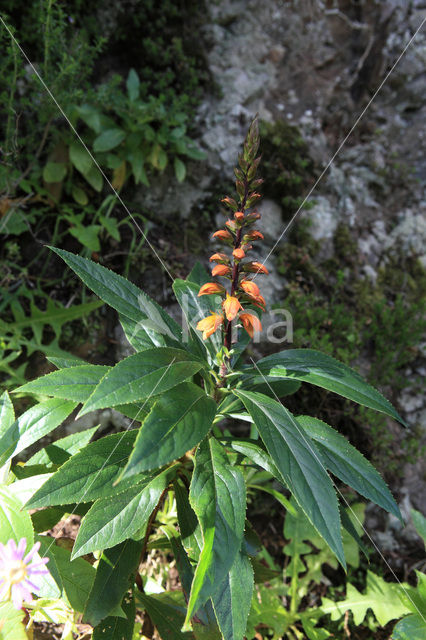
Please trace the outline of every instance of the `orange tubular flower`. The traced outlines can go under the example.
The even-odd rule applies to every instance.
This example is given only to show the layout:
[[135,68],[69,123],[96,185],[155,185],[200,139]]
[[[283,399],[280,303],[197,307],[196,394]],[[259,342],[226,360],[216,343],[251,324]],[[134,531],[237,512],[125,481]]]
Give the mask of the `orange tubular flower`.
[[244,213],[240,211],[236,211],[238,212],[235,212],[234,217],[236,220],[240,221],[244,219]]
[[212,282],[202,285],[202,286],[199,291],[198,296],[213,294],[218,293],[222,293],[225,291],[224,287],[216,283]]
[[249,280],[242,280],[239,285],[242,290],[246,293],[254,298],[260,295],[260,291],[258,286],[253,282]]
[[226,254],[222,253],[215,253],[210,257],[209,261],[212,262],[229,263],[229,258]]
[[251,241],[260,240],[264,239],[264,236],[260,231],[256,230],[252,230],[246,234],[244,238]]
[[240,260],[244,258],[245,257],[245,253],[243,249],[239,248],[235,248],[232,254],[237,260]]
[[262,327],[261,323],[258,318],[254,315],[246,313],[242,313],[244,314],[240,314],[239,318],[243,324],[244,328],[252,339],[254,336],[254,332],[258,332],[262,331]]
[[269,273],[266,267],[262,264],[256,261],[254,261],[244,265],[243,268],[244,271],[258,273],[267,274]]
[[203,340],[207,340],[213,333],[215,333],[222,324],[224,320],[224,318],[221,314],[213,313],[211,315],[203,319],[198,322],[196,327],[198,330],[203,332]]
[[235,318],[241,308],[241,311],[243,308],[237,298],[228,294],[227,294],[226,298],[222,305],[226,315],[227,320],[231,321]]
[[230,267],[227,266],[223,264],[217,264],[212,270],[212,275],[215,276],[226,276],[230,275],[231,271]]
[[215,232],[212,237],[214,237],[218,238],[222,240],[233,240],[233,238],[230,232],[222,229]]

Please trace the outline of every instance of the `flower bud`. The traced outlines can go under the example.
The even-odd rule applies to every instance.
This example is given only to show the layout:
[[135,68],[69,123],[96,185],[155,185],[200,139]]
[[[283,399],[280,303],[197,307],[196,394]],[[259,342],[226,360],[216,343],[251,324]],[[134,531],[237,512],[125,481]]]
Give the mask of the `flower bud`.
[[267,274],[269,273],[266,267],[262,264],[256,261],[246,263],[242,268],[244,272],[258,273]]
[[243,220],[245,216],[244,217],[244,212],[240,211],[236,211],[238,212],[235,212],[234,217],[237,221],[241,221]]
[[225,264],[229,263],[229,258],[226,254],[222,253],[214,253],[209,259],[210,262],[214,262],[225,263]]
[[222,229],[215,232],[212,237],[217,238],[224,241],[231,241],[234,239],[233,238],[230,232],[226,230]]
[[225,300],[222,304],[227,320],[231,321],[235,318],[238,313],[238,311],[243,309],[237,297],[227,295]]
[[223,264],[217,264],[212,270],[212,275],[215,276],[227,276],[231,274],[231,268]]
[[214,282],[210,282],[203,285],[202,286],[199,291],[198,296],[207,295],[218,293],[222,294],[225,290],[224,287]]
[[237,249],[234,249],[233,253],[232,253],[235,259],[240,260],[244,258],[245,257],[245,253],[243,249],[239,248],[235,248]]

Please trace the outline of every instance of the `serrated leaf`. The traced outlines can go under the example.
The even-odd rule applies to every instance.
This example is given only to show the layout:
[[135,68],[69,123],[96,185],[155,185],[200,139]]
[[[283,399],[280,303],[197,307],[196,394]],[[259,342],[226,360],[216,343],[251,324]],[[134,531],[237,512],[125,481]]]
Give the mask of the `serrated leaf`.
[[113,497],[97,500],[84,517],[73,550],[73,558],[96,550],[107,549],[119,544],[128,538],[138,535],[138,539],[142,538],[152,512],[177,468],[171,467],[153,477],[148,483],[135,486]]
[[[349,583],[347,585],[347,594],[345,600],[336,602],[325,598],[322,599],[321,609],[324,614],[330,614],[332,620],[338,620],[344,615],[346,611],[351,611],[356,625],[362,624],[368,609],[372,610],[380,625],[385,626],[389,621],[400,617],[410,611],[401,601],[398,593],[400,586],[393,583],[385,582],[381,577],[376,575],[369,570],[367,573],[367,582],[365,594],[361,594],[354,586]],[[404,584],[404,587],[409,586]]]
[[[144,320],[150,319],[155,325],[155,333],[169,340],[181,341],[181,330],[179,326],[162,308],[131,282],[96,263],[63,250],[51,247],[96,295],[125,317],[134,321],[133,332],[144,331]],[[163,342],[153,342],[153,346],[163,346]]]
[[131,640],[136,640],[140,637],[138,632],[137,636],[133,635],[135,624],[136,609],[134,599],[125,598],[122,605],[122,609],[126,616],[125,618],[114,616],[110,616],[98,624],[93,630],[92,640],[104,640],[108,639]]
[[186,624],[197,610],[205,604],[210,597],[214,596],[230,570],[242,543],[244,532],[246,501],[245,484],[241,472],[230,464],[223,448],[217,440],[211,438],[203,441],[196,452],[195,465],[190,488],[190,501],[200,523],[203,536],[203,546],[193,580],[186,618]]
[[174,484],[174,489],[177,508],[178,520],[182,543],[186,552],[191,560],[198,560],[203,544],[203,539],[201,529],[195,513],[190,504],[187,490],[177,480]]
[[[83,415],[98,408],[113,407],[117,405],[148,399],[152,396],[161,394],[191,377],[203,367],[202,363],[194,361],[192,356],[187,351],[166,347],[157,347],[130,356],[121,361],[106,373],[91,395],[86,401],[79,415]],[[75,367],[66,371],[75,371]]]
[[85,607],[83,619],[95,627],[105,618],[120,604],[125,594],[131,585],[130,577],[134,574],[139,564],[143,543],[129,539],[113,548],[104,551],[99,562],[94,583]]
[[244,552],[240,550],[235,557],[233,564],[228,574],[213,597],[213,604],[221,632],[225,640],[240,640],[244,637],[247,625],[247,621],[251,606],[251,601],[253,590],[254,581],[251,563],[248,557]]
[[117,128],[112,128],[104,131],[98,136],[95,139],[93,143],[93,149],[95,153],[101,152],[105,152],[115,148],[125,139],[126,135],[125,131],[121,129]]
[[161,638],[167,638],[167,640],[194,640],[194,636],[192,632],[182,632],[181,629],[185,615],[185,610],[169,600],[162,594],[151,595],[149,596],[141,593],[137,593],[136,598],[139,604],[146,610],[154,624],[157,628]]
[[95,579],[96,570],[90,563],[81,558],[75,560],[71,560],[71,555],[69,550],[56,544],[53,538],[45,536],[36,536],[41,545],[39,553],[44,557],[49,557],[48,569],[60,592],[65,595],[71,606],[77,612],[82,613],[91,590]]
[[50,399],[42,403],[36,404],[21,415],[9,428],[0,439],[0,465],[4,463],[8,458],[19,453],[26,448],[34,443],[38,440],[52,431],[62,423],[74,409],[77,405],[77,403],[62,400],[63,399]]
[[261,373],[267,376],[287,378],[291,378],[313,384],[334,392],[360,404],[384,413],[406,426],[406,424],[393,407],[379,392],[370,385],[355,371],[331,357],[318,351],[307,349],[292,349],[268,356],[258,361],[253,371],[254,376]]
[[369,463],[367,459],[340,434],[334,429],[320,420],[309,416],[298,416],[297,420],[311,439],[315,441],[325,467],[341,480],[365,497],[394,515],[402,521],[402,517],[398,507],[386,484],[374,467]]
[[100,365],[85,364],[55,371],[40,377],[17,388],[14,392],[51,396],[58,398],[75,401],[77,403],[86,401],[90,396],[103,378],[110,371],[111,367]]
[[27,542],[27,548],[32,547],[34,542],[34,533],[30,515],[24,510],[22,510],[22,502],[14,495],[9,487],[5,486],[0,486],[0,542],[5,545],[9,539],[13,539],[18,544],[21,538],[26,538]]
[[273,461],[287,486],[304,512],[320,534],[325,539],[343,567],[346,567],[340,530],[340,520],[337,499],[330,479],[321,461],[314,443],[305,433],[292,414],[277,401],[259,393],[239,390],[234,392],[243,402],[251,416]]
[[88,444],[97,429],[99,425],[94,427],[78,432],[57,440],[33,455],[26,463],[26,467],[37,465],[62,465],[71,456],[75,454],[82,448]]
[[69,153],[70,159],[72,163],[80,173],[85,174],[90,171],[94,163],[89,153],[79,141],[73,141],[69,148]]
[[161,395],[155,404],[141,426],[129,460],[122,474],[122,479],[147,470],[157,468],[178,458],[195,446],[204,438],[210,429],[216,412],[216,404],[214,400],[206,395],[204,391],[192,383],[183,383]]
[[149,474],[133,477],[114,487],[113,482],[126,463],[130,454],[138,431],[133,430],[128,432],[113,434],[102,438],[88,445],[64,463],[34,495],[26,506],[28,509],[67,504],[75,502],[82,503],[90,502],[97,499],[110,497],[135,485],[149,480]]

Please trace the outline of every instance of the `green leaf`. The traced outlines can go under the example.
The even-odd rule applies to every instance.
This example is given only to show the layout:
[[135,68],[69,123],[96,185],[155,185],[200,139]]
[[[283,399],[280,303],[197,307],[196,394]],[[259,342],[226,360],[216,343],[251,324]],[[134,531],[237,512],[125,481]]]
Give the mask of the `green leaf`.
[[[106,374],[88,399],[80,412],[80,416],[99,408],[112,407],[122,404],[148,399],[152,396],[161,394],[191,377],[203,367],[202,363],[194,361],[192,356],[185,351],[166,347],[158,347],[134,354],[121,361],[110,370]],[[65,371],[75,371],[76,367]]]
[[[407,613],[409,613],[409,609],[402,603],[399,597],[400,585],[385,582],[381,577],[376,575],[369,570],[367,573],[367,582],[365,594],[361,594],[354,586],[349,583],[347,585],[347,595],[345,600],[336,602],[323,597],[322,602],[321,609],[324,614],[330,614],[332,620],[338,620],[344,615],[346,611],[351,611],[353,615],[355,625],[361,625],[369,608],[372,610],[380,625],[384,626],[391,620],[398,618]],[[404,587],[409,586],[404,584]]]
[[41,545],[39,553],[43,557],[49,557],[48,570],[55,581],[61,593],[65,595],[71,606],[76,612],[83,613],[87,601],[95,579],[96,570],[90,563],[81,558],[75,560],[71,560],[71,555],[69,550],[63,547],[57,545],[52,537],[42,536],[36,536]]
[[191,560],[198,560],[203,544],[202,532],[195,513],[190,504],[187,490],[177,480],[174,484],[174,489],[177,508],[178,520],[182,543],[188,555]]
[[192,383],[182,383],[162,395],[155,404],[141,426],[128,463],[122,474],[122,478],[126,478],[142,471],[157,468],[180,457],[187,451],[197,445],[203,439],[210,429],[216,412],[216,404],[214,400],[206,395],[204,391]]
[[85,191],[81,188],[75,185],[72,188],[72,196],[77,203],[83,206],[87,205],[89,201],[88,197]]
[[240,550],[235,557],[234,562],[228,574],[213,597],[213,604],[221,632],[225,640],[240,640],[244,637],[247,625],[247,621],[251,606],[251,601],[254,583],[253,570],[249,558],[244,552]]
[[126,136],[126,132],[121,129],[116,128],[112,128],[104,131],[95,139],[93,145],[93,149],[95,153],[100,152],[105,152],[115,148],[124,140]]
[[43,449],[33,455],[26,463],[26,467],[37,465],[62,465],[71,456],[75,454],[82,448],[87,445],[98,428],[99,425],[86,430],[71,434],[48,445]]
[[139,96],[140,79],[136,71],[132,68],[129,72],[126,83],[126,86],[129,98],[131,102],[134,102]]
[[80,173],[84,174],[88,173],[93,166],[93,162],[92,158],[88,152],[84,147],[79,141],[73,141],[69,148],[69,153],[70,159],[72,163]]
[[[108,617],[97,625],[93,631],[92,640],[105,640],[109,639],[126,640],[132,640],[137,638],[133,634],[135,623],[136,610],[134,598],[129,599],[126,597],[122,604],[122,608],[127,618],[112,616]],[[139,639],[139,633],[137,637]]]
[[330,479],[322,463],[315,445],[305,433],[292,414],[277,401],[259,393],[239,390],[234,392],[243,402],[247,410],[251,415],[258,430],[274,463],[280,472],[285,483],[310,521],[328,544],[342,565],[346,567],[340,530],[340,520],[337,499]]
[[178,182],[182,182],[185,180],[186,174],[186,168],[184,163],[177,157],[175,157],[174,161],[174,165],[175,175],[178,181]]
[[152,595],[148,596],[138,592],[136,598],[139,604],[146,610],[154,624],[157,627],[160,637],[169,640],[194,640],[194,636],[192,632],[182,632],[181,629],[185,615],[185,610],[174,603],[162,594]]
[[205,341],[202,340],[202,333],[195,328],[198,321],[209,315],[214,311],[217,312],[217,300],[215,295],[205,295],[198,297],[200,287],[193,282],[176,279],[173,284],[173,290],[180,306],[183,312],[189,327],[193,329],[195,338],[210,355],[212,361],[215,361],[215,357],[222,345],[222,340],[221,331],[217,331]]
[[100,246],[99,233],[101,229],[101,225],[90,225],[86,226],[80,225],[79,226],[70,228],[69,231],[83,246],[87,248],[92,252],[96,252],[100,251]]
[[28,638],[22,620],[24,616],[24,612],[21,608],[17,610],[11,602],[0,602],[0,620],[2,623],[0,629],[0,640],[28,640]]
[[102,173],[94,163],[89,171],[83,174],[86,180],[95,191],[100,192],[103,186],[103,177]]
[[9,539],[13,539],[18,545],[20,538],[26,538],[27,542],[27,549],[31,548],[34,543],[34,534],[31,519],[28,513],[22,509],[22,504],[20,500],[14,496],[10,488],[6,486],[0,486],[0,542],[5,545]]
[[308,416],[298,416],[297,421],[303,428],[308,435],[315,443],[320,453],[320,457],[325,467],[341,480],[365,497],[394,515],[402,521],[402,517],[397,505],[384,481],[376,470],[357,449],[350,444],[342,435],[321,420]]
[[426,623],[424,618],[417,614],[412,614],[405,617],[396,624],[392,633],[392,640],[423,640],[426,636]]
[[273,397],[283,398],[284,397],[296,393],[302,384],[298,380],[279,379],[271,377],[255,376],[242,381],[241,388],[245,390],[254,391]]
[[172,474],[176,472],[176,467],[170,467],[158,475],[154,476],[150,482],[132,487],[116,496],[97,500],[84,517],[73,550],[73,558],[96,550],[110,548],[132,537],[142,538],[151,514],[168,484]]
[[7,391],[5,391],[0,398],[0,436],[8,430],[14,422],[15,418],[14,409],[9,395]]
[[61,163],[53,162],[48,162],[45,166],[43,170],[43,180],[47,183],[58,183],[62,181],[65,177],[67,172],[67,167],[65,163],[59,162]]
[[[96,263],[63,250],[51,247],[96,295],[129,320],[133,320],[132,330],[134,334],[147,331],[153,346],[163,346],[171,341],[180,341],[182,333],[178,324],[155,302],[131,282]],[[162,341],[154,341],[153,335],[161,337]],[[145,329],[147,319],[151,322],[150,328]]]
[[55,371],[40,377],[23,385],[15,390],[15,392],[31,394],[54,396],[56,398],[60,398],[77,402],[77,403],[86,401],[109,371],[111,367],[100,365],[85,364]]
[[186,624],[197,610],[205,604],[209,598],[215,595],[231,568],[235,558],[241,547],[244,534],[246,499],[244,479],[240,471],[230,465],[224,449],[216,439],[209,438],[203,441],[196,452],[194,472],[192,478],[190,492],[190,501],[200,523],[203,536],[203,546],[193,580],[186,618]]
[[64,421],[76,406],[77,403],[65,401],[61,399],[51,399],[42,403],[36,404],[21,415],[9,428],[0,439],[0,466],[10,457],[17,454],[52,431]]
[[411,515],[414,526],[417,532],[422,539],[426,547],[426,518],[418,511],[411,509]]
[[68,504],[73,502],[86,503],[97,499],[110,497],[149,479],[148,475],[133,477],[114,488],[113,483],[126,463],[130,454],[137,434],[136,430],[114,434],[107,436],[89,444],[65,462],[33,496],[26,506],[30,509],[51,506]]
[[143,543],[132,540],[127,540],[117,546],[103,552],[96,571],[96,577],[85,608],[83,619],[95,627],[102,620],[108,616],[114,608],[120,604],[125,594],[131,585],[130,577],[134,574],[139,564]]
[[261,359],[253,370],[254,375],[261,373],[267,376],[296,379],[316,385],[339,394],[360,404],[384,413],[406,426],[406,424],[392,406],[381,394],[365,381],[358,373],[331,357],[318,351],[307,349],[293,349],[274,354]]

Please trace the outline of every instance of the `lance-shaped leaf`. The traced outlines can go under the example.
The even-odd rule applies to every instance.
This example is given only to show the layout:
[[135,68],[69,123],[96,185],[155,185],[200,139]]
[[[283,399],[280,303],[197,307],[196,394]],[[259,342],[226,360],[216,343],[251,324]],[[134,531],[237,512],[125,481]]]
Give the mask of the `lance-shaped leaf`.
[[23,385],[14,391],[16,392],[51,396],[79,402],[85,402],[93,392],[101,380],[111,368],[107,366],[85,364],[58,370],[40,377]]
[[26,511],[22,511],[22,503],[13,493],[10,487],[4,486],[0,486],[0,543],[7,544],[8,540],[13,539],[18,545],[20,538],[26,538],[27,542],[27,547],[32,547],[34,536],[33,528],[30,516]]
[[405,425],[406,424],[393,407],[379,392],[370,385],[355,371],[342,363],[327,355],[317,351],[308,349],[292,349],[268,356],[260,360],[252,370],[254,376],[260,373],[266,376],[290,378],[310,383],[341,395],[360,404],[384,413]]
[[224,449],[217,440],[211,438],[203,441],[198,448],[195,459],[195,466],[190,489],[190,501],[200,523],[203,536],[203,546],[193,580],[186,618],[186,625],[198,609],[202,607],[217,591],[221,583],[226,577],[241,546],[244,534],[246,499],[244,479],[240,471],[230,464]]
[[97,429],[99,424],[94,427],[78,432],[57,440],[32,456],[26,464],[26,468],[35,465],[45,465],[49,466],[56,465],[62,465],[66,460],[88,444]]
[[121,477],[125,478],[147,470],[160,467],[178,458],[201,441],[209,431],[216,411],[216,404],[214,400],[206,395],[202,389],[192,383],[182,383],[162,395],[155,404],[141,426],[129,460]]
[[22,414],[15,422],[13,422],[0,439],[0,465],[4,463],[10,457],[17,454],[44,436],[52,431],[64,421],[78,404],[74,402],[65,401],[61,399],[51,399],[42,403],[35,405]]
[[89,444],[62,465],[32,497],[26,508],[36,508],[67,504],[75,502],[84,503],[98,499],[113,496],[141,482],[150,480],[148,475],[140,475],[127,480],[116,487],[112,486],[114,481],[127,462],[137,435],[137,430],[114,434],[102,438]]
[[[143,331],[143,324],[145,320],[149,320],[151,324],[150,329],[147,333],[148,337],[152,336],[150,330],[169,341],[181,341],[181,330],[178,324],[155,302],[135,285],[123,277],[96,263],[63,250],[51,247],[81,279],[85,284],[105,302],[124,316],[135,322],[132,331]],[[154,345],[163,344],[163,340],[153,342]]]
[[253,571],[250,560],[244,551],[240,550],[235,557],[233,564],[228,574],[213,597],[213,605],[222,635],[225,640],[240,640],[244,637],[247,625],[247,621],[251,606],[251,601],[254,582]]
[[173,475],[176,471],[176,467],[171,467],[155,476],[145,484],[137,485],[113,497],[97,500],[84,517],[73,550],[73,557],[77,557],[96,550],[107,549],[119,544],[128,538],[137,536],[138,540],[142,538],[146,529],[150,516]]
[[94,626],[109,615],[121,602],[125,594],[131,585],[130,577],[132,577],[138,566],[143,545],[141,541],[137,542],[129,539],[111,549],[105,550],[101,557],[97,568],[95,580],[84,610],[83,619]]
[[315,445],[290,412],[277,401],[260,393],[237,390],[236,395],[241,398],[248,412],[250,413],[272,459],[282,476],[284,481],[309,519],[328,544],[342,565],[346,567],[340,530],[340,519],[337,499],[330,479],[323,465]]
[[0,398],[0,436],[8,430],[15,420],[14,409],[8,393],[5,391]]
[[146,610],[154,624],[157,628],[161,638],[169,640],[195,640],[194,634],[190,631],[185,632],[181,631],[183,621],[185,614],[184,606],[180,606],[169,597],[167,593],[159,594],[147,595],[137,592],[135,595],[137,601],[142,608]]
[[122,604],[122,609],[126,616],[125,618],[114,616],[110,616],[100,622],[93,630],[92,640],[106,640],[106,638],[125,640],[133,640],[134,636],[135,618],[136,612],[135,601],[126,597]]
[[374,467],[370,464],[362,454],[358,451],[339,433],[321,420],[308,416],[298,416],[297,421],[303,428],[310,438],[315,441],[325,467],[341,480],[353,488],[369,500],[374,502],[401,520],[402,518],[399,509],[386,484]]
[[[139,401],[163,393],[191,377],[202,368],[203,364],[195,361],[192,355],[183,350],[171,348],[158,347],[134,354],[121,361],[106,374],[83,406],[80,416],[96,409],[114,406]],[[68,371],[76,370],[73,368]]]

